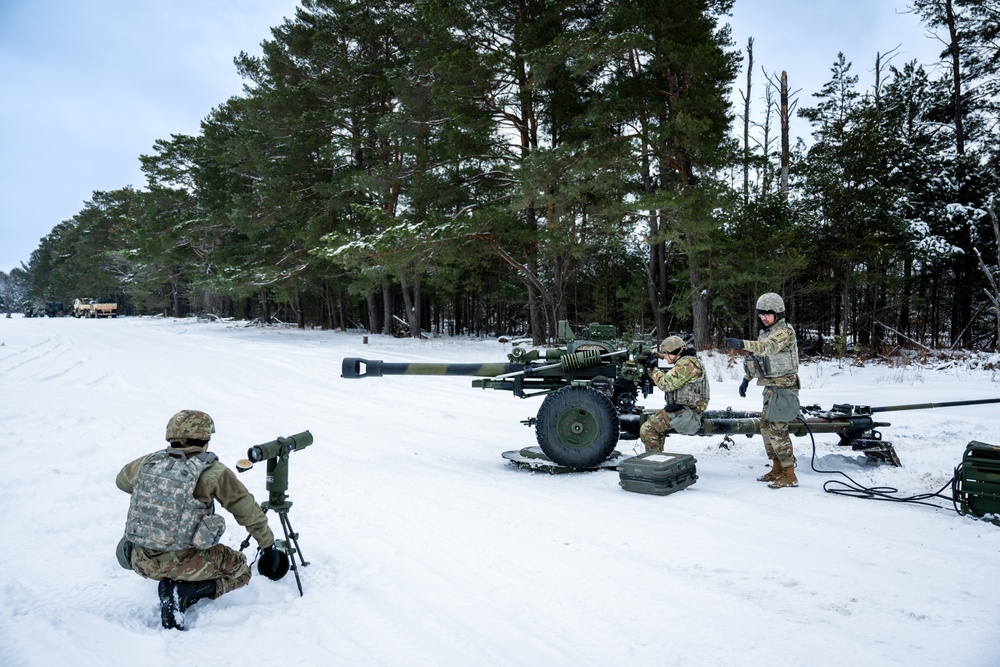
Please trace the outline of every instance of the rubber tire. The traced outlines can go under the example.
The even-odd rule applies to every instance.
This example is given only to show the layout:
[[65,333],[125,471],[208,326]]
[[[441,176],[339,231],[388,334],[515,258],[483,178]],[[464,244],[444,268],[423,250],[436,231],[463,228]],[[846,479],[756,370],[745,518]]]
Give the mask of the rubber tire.
[[549,459],[560,465],[577,468],[594,468],[607,459],[614,450],[619,438],[620,425],[617,411],[610,399],[596,390],[586,387],[564,387],[547,396],[537,414],[536,437],[538,444]]

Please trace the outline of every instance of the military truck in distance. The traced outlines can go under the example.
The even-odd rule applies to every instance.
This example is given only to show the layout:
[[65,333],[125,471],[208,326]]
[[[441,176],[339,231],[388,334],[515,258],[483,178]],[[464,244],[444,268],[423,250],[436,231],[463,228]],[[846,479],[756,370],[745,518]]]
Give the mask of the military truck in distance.
[[74,299],[72,313],[77,318],[84,317],[88,318],[117,317],[117,304],[113,299],[107,298],[94,299],[87,298],[83,299]]
[[93,299],[80,299],[78,298],[73,300],[72,313],[74,317],[78,318],[91,316],[93,305]]
[[67,314],[68,310],[64,304],[60,302],[47,302],[43,303],[33,303],[25,305],[23,309],[24,316],[29,318],[34,317],[61,317]]
[[117,304],[113,299],[107,298],[99,298],[94,301],[92,308],[93,317],[117,317]]

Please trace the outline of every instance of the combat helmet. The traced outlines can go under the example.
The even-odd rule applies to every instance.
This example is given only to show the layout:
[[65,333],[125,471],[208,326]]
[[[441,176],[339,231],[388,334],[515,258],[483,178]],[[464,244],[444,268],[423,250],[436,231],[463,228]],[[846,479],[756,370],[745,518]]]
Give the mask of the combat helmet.
[[781,296],[772,292],[761,295],[757,300],[756,307],[758,315],[764,313],[773,313],[777,316],[783,314],[785,309]]
[[198,440],[207,441],[211,439],[211,434],[215,432],[214,422],[210,416],[204,412],[195,410],[182,410],[174,415],[169,421],[166,428],[166,441],[171,442],[182,442],[186,440]]
[[661,342],[658,349],[660,353],[675,355],[679,353],[684,349],[685,345],[683,341],[680,337],[674,335],[666,338]]

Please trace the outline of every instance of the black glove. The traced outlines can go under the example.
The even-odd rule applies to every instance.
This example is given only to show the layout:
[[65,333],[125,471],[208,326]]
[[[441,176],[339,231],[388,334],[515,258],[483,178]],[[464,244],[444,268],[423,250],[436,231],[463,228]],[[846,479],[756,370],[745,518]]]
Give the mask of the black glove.
[[746,393],[749,382],[749,378],[745,378],[742,382],[739,387],[739,393],[740,397],[746,397]]
[[268,547],[260,550],[260,555],[258,561],[258,572],[262,575],[273,580],[279,580],[286,574],[289,567],[289,559],[287,554],[273,544]]
[[654,352],[650,352],[649,354],[643,362],[643,365],[648,369],[653,369],[658,368],[658,355]]
[[744,348],[744,344],[742,339],[732,338],[725,338],[725,347],[733,349],[740,349]]

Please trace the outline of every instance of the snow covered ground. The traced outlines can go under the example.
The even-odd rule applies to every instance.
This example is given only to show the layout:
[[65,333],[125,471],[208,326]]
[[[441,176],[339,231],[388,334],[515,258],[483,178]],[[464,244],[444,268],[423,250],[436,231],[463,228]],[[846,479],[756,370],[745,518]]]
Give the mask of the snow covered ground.
[[[103,320],[15,318],[0,320],[0,411],[5,539],[0,552],[0,663],[7,665],[386,665],[391,666],[834,665],[995,667],[1000,664],[1000,527],[943,509],[834,496],[821,490],[829,475],[811,471],[809,438],[795,438],[801,488],[773,490],[753,480],[766,466],[760,438],[738,436],[728,451],[717,437],[670,437],[666,449],[696,456],[699,482],[671,496],[623,492],[614,471],[556,475],[517,470],[500,453],[535,444],[534,433],[518,422],[535,414],[541,401],[471,388],[467,377],[408,377],[342,380],[341,358],[357,356],[395,361],[504,361],[510,345],[492,340],[442,339],[419,341],[341,333],[150,318]],[[292,574],[276,583],[255,575],[247,587],[191,609],[186,633],[160,629],[155,584],[119,567],[114,556],[130,499],[113,482],[124,463],[163,446],[164,425],[175,411],[191,408],[211,413],[218,429],[211,447],[230,468],[253,445],[309,429],[316,442],[290,458],[290,517],[306,560],[300,598]],[[906,496],[945,486],[970,439],[1000,444],[1000,410],[994,405],[891,413],[883,417],[904,467],[870,466],[836,445],[836,435],[818,435],[816,468],[844,470],[862,484],[896,487]],[[958,365],[859,368],[827,362],[802,367],[803,403],[883,405],[1000,397],[1000,373]],[[739,368],[717,354],[705,356],[712,379],[712,407],[759,410],[759,389],[738,398]],[[241,477],[259,501],[267,499],[263,463]],[[226,513],[230,527],[222,540],[236,548],[245,535]],[[633,441],[621,441],[619,451],[633,454]]]

